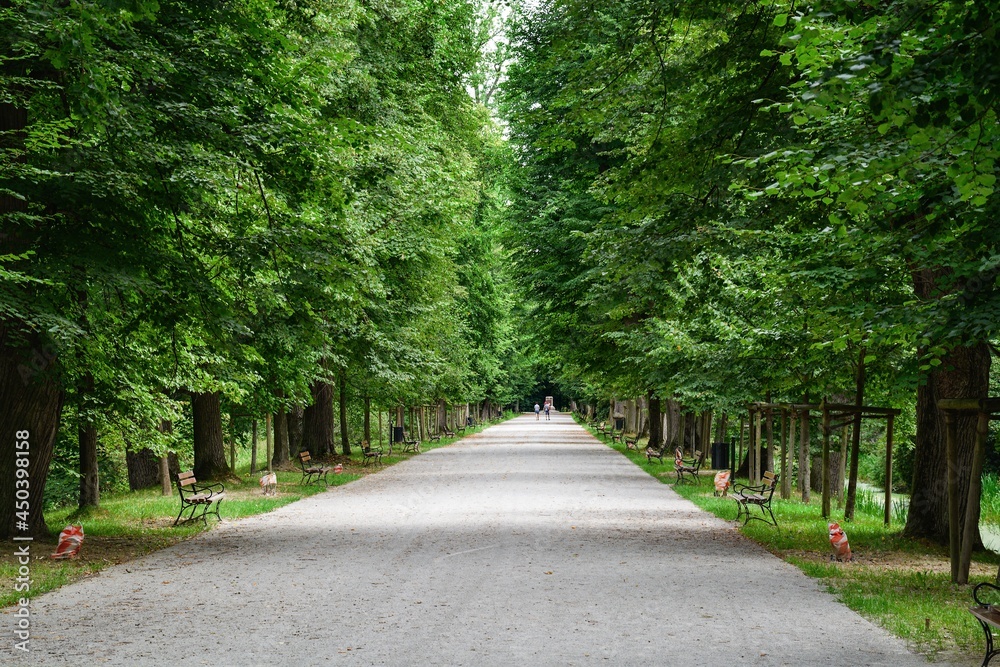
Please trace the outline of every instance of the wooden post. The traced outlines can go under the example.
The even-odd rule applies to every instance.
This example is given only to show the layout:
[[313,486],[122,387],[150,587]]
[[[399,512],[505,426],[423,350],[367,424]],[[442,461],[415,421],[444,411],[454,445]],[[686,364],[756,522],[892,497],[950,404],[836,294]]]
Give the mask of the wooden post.
[[781,408],[780,419],[780,460],[779,473],[781,476],[781,485],[780,494],[782,499],[789,499],[791,494],[791,484],[790,475],[791,469],[788,448],[789,435],[788,430],[789,423],[787,412],[785,408]]
[[822,460],[822,496],[821,515],[825,518],[829,518],[831,513],[831,490],[830,467],[830,415],[828,410],[824,404],[822,417],[823,431]]
[[951,564],[951,581],[957,584],[959,573],[960,544],[959,521],[959,502],[957,486],[958,480],[956,445],[956,434],[957,426],[954,412],[950,410],[944,410],[946,429],[947,482],[949,527],[949,548]]
[[739,452],[736,465],[737,467],[741,466],[745,448],[746,418],[741,414],[740,421],[739,448]]
[[236,473],[236,450],[235,437],[230,437],[230,469],[235,476]]
[[[765,422],[767,434],[767,443],[768,451],[771,456],[772,461],[771,468],[775,468],[770,471],[779,474],[781,473],[780,461],[775,466],[774,457],[775,446],[774,437],[774,419],[773,410],[770,406],[771,395],[770,390],[767,394],[769,407],[766,408],[765,418]],[[762,463],[759,472],[761,478],[767,467],[766,462],[762,457]]]
[[382,442],[383,429],[381,411],[379,407],[378,412],[378,432],[379,436],[378,441],[380,449],[383,443]]
[[961,544],[960,560],[957,584],[968,584],[972,552],[978,527],[982,472],[986,453],[986,442],[989,431],[989,414],[981,410],[978,414],[976,437],[968,490],[966,511]]
[[[789,427],[788,431],[789,437],[789,457],[786,477],[790,486],[791,480],[792,460],[795,456],[798,450],[797,444],[798,440],[797,425],[797,414],[794,409],[790,409],[789,414]],[[801,486],[801,470],[797,482],[797,488]]]
[[894,415],[890,414],[887,418],[886,451],[885,470],[884,525],[888,527],[891,523],[892,509],[892,468]]
[[[846,425],[841,428],[841,439],[840,455],[838,475],[838,486],[836,490],[836,496],[838,500],[838,508],[843,507],[844,499],[844,484],[846,480],[848,448],[848,439],[849,427]],[[849,520],[854,516],[849,517],[844,516]]]
[[811,499],[810,458],[810,434],[809,430],[810,422],[810,410],[807,408],[802,410],[802,416],[800,422],[799,463],[799,482],[802,502],[809,504]]

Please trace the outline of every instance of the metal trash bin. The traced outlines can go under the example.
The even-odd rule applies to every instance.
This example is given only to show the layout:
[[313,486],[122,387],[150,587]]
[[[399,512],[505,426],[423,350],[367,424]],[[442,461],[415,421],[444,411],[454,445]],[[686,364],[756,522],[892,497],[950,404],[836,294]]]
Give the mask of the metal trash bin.
[[729,444],[724,442],[714,442],[711,446],[711,464],[713,469],[720,470],[729,468]]
[[395,426],[392,428],[393,440],[391,440],[395,443],[402,443],[404,439],[404,426]]

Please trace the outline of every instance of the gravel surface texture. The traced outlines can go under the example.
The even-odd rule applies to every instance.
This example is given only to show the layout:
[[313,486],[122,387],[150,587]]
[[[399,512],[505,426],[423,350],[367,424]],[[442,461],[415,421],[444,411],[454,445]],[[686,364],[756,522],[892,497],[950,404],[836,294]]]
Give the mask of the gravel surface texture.
[[[228,522],[194,539],[38,598],[32,605],[32,652],[16,655],[7,637],[0,647],[0,664],[61,665],[557,665],[888,665],[903,667],[929,664],[898,641],[842,605],[810,579],[740,535],[733,525],[704,513],[585,432],[565,414],[537,422],[534,415],[523,416],[359,480],[258,517]],[[0,623],[14,628],[8,613]]]

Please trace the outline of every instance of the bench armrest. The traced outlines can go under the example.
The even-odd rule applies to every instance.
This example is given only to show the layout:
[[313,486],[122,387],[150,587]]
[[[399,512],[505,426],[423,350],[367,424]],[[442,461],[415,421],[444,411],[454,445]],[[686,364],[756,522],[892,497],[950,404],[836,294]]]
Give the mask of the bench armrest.
[[192,485],[198,493],[209,493],[210,495],[214,495],[222,493],[225,491],[223,483],[208,483],[204,484],[198,483],[199,484]]
[[[980,590],[983,589],[983,595],[995,594],[996,592],[1000,592],[1000,587],[990,582],[983,582],[976,585],[973,589],[973,598],[977,606],[982,606],[986,604],[994,604],[980,598]],[[992,597],[996,598],[998,596],[994,595]]]
[[743,497],[753,494],[762,494],[766,492],[768,485],[764,484],[754,485],[750,485],[739,483],[733,484],[733,494]]

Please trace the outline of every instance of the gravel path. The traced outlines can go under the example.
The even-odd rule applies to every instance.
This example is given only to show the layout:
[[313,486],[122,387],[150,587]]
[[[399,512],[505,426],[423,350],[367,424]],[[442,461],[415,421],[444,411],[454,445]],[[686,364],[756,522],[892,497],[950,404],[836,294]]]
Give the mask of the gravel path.
[[[704,513],[595,440],[563,414],[546,423],[528,415],[266,515],[226,523],[194,539],[39,598],[33,603],[32,653],[14,655],[7,637],[0,647],[0,663],[43,665],[326,665],[837,665],[927,665],[898,641],[844,607],[798,571],[740,536],[732,525]],[[12,628],[8,614],[0,622]]]

